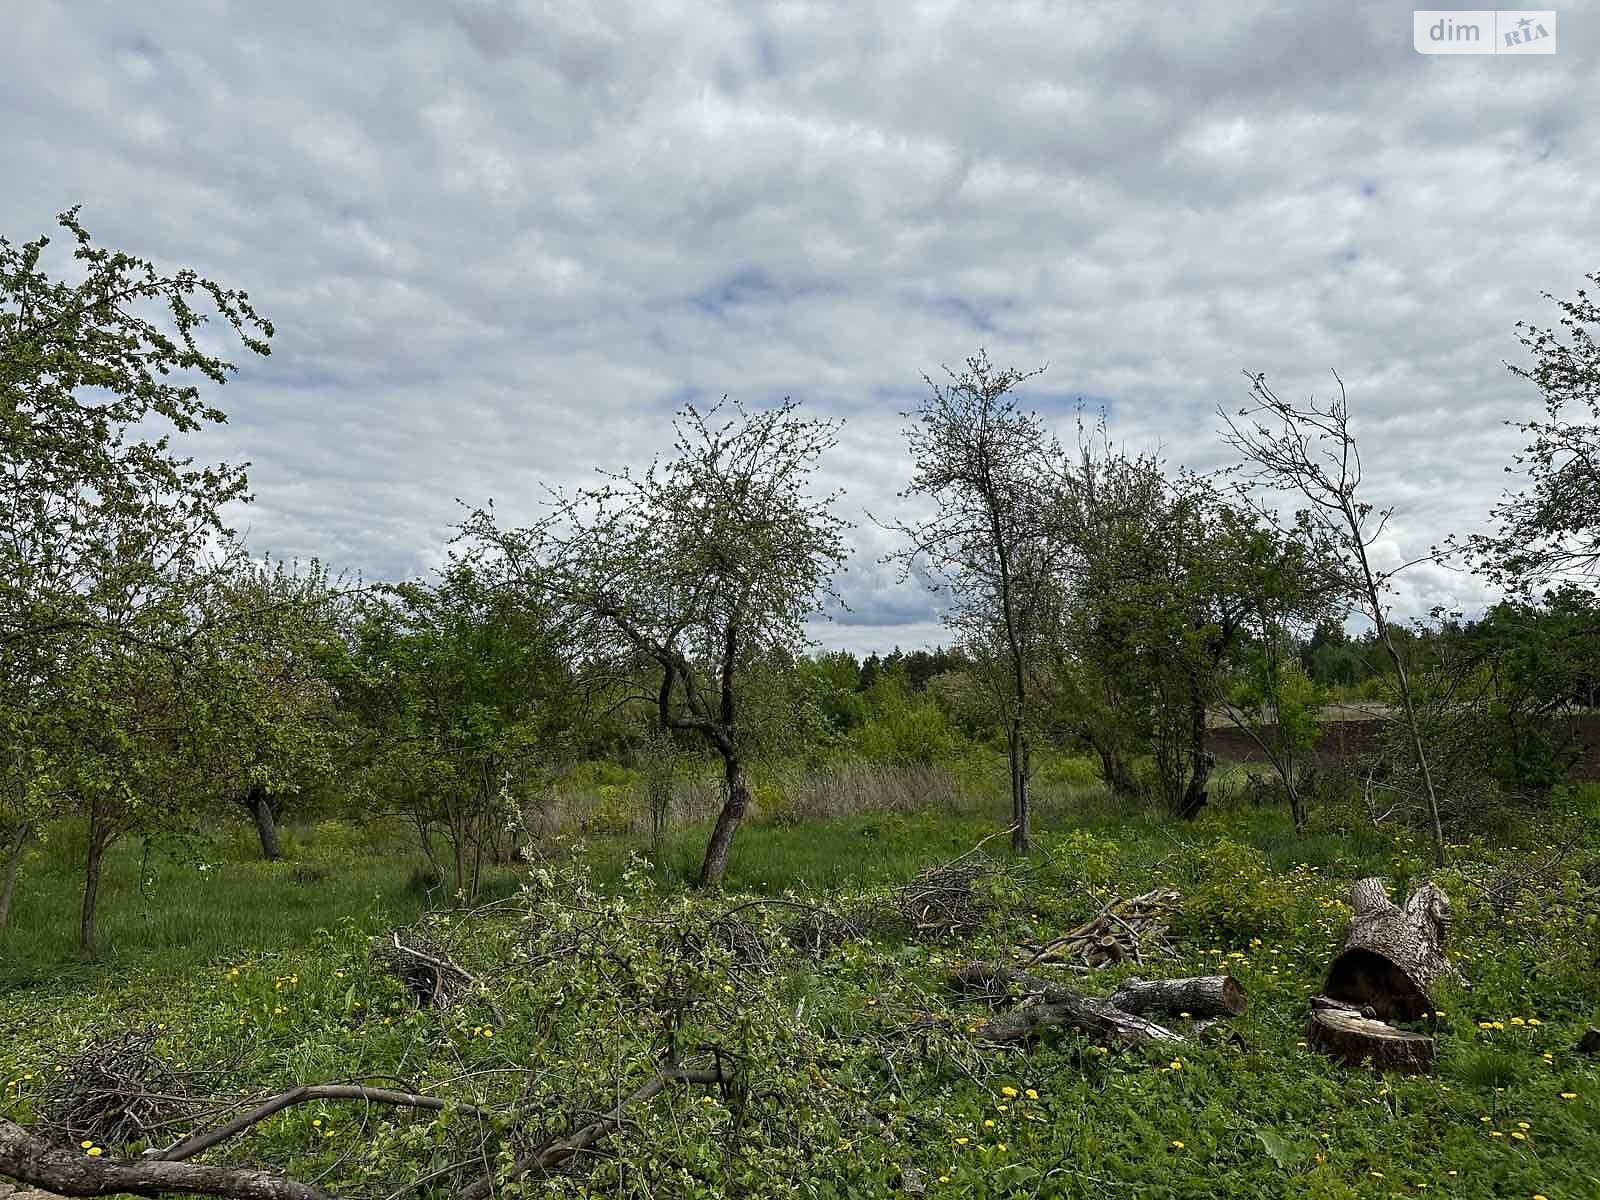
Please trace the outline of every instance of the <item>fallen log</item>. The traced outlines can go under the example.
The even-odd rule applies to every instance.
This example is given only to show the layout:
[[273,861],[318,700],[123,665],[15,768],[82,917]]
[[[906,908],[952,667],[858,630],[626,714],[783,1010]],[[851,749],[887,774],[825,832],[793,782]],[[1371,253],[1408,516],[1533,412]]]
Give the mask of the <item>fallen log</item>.
[[1403,907],[1393,904],[1381,879],[1369,878],[1357,881],[1352,890],[1353,917],[1342,949],[1330,965],[1321,996],[1313,998],[1306,1031],[1307,1044],[1329,1056],[1354,1065],[1369,1061],[1377,1068],[1421,1072],[1431,1069],[1436,1054],[1432,1036],[1398,1029],[1388,1022],[1437,1017],[1431,987],[1442,976],[1460,977],[1444,952],[1449,918],[1449,900],[1439,887],[1429,883],[1412,894]]
[[8,1119],[0,1118],[0,1174],[21,1184],[63,1196],[94,1197],[129,1193],[152,1196],[163,1193],[222,1196],[238,1200],[330,1200],[329,1194],[315,1186],[276,1173],[251,1168],[146,1159],[128,1160],[97,1157],[55,1146]]
[[1184,1040],[1180,1035],[1140,1014],[1151,1011],[1203,1015],[1237,1015],[1245,1011],[1248,1002],[1241,984],[1230,975],[1155,981],[1128,980],[1112,998],[1094,998],[1003,964],[972,962],[955,971],[950,986],[966,999],[980,999],[997,1006],[1013,1001],[1017,990],[1030,1002],[995,1016],[978,1028],[974,1036],[994,1044],[1018,1044],[1039,1030],[1054,1027],[1074,1028],[1106,1044],[1131,1045]]
[[1366,878],[1355,883],[1352,894],[1353,918],[1340,954],[1332,961],[1321,993],[1330,999],[1343,1001],[1359,1009],[1369,1006],[1380,1020],[1414,1020],[1435,1015],[1431,987],[1440,976],[1455,973],[1444,952],[1449,916],[1449,900],[1437,886],[1429,883],[1415,892],[1401,908],[1391,901],[1381,878]]
[[1141,1014],[1156,1012],[1171,1016],[1190,1016],[1197,1019],[1242,1016],[1248,1009],[1248,999],[1242,985],[1230,975],[1211,976],[1156,980],[1126,979],[1108,1000],[1112,1005],[1128,1013]]

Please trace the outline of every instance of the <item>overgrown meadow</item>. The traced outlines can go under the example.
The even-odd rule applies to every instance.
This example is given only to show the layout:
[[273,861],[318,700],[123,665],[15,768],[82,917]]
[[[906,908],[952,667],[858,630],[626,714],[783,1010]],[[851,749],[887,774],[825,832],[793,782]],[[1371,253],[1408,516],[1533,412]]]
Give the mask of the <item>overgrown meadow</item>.
[[[448,908],[401,830],[331,821],[293,831],[284,862],[253,862],[245,831],[181,857],[123,849],[107,876],[119,899],[101,960],[80,965],[69,935],[75,877],[66,833],[34,851],[18,907],[30,917],[4,935],[3,1114],[31,1122],[61,1114],[111,1040],[134,1031],[180,1089],[213,1112],[302,1083],[357,1081],[445,1097],[454,1107],[429,1114],[340,1101],[295,1105],[213,1152],[221,1161],[270,1163],[341,1196],[439,1195],[616,1105],[669,1058],[722,1074],[720,1083],[672,1087],[629,1112],[615,1133],[562,1167],[501,1189],[527,1195],[1041,1196],[1574,1197],[1600,1196],[1600,1065],[1573,1045],[1600,1013],[1599,838],[1557,848],[1500,839],[1457,843],[1440,881],[1455,907],[1449,948],[1470,986],[1440,992],[1440,1065],[1432,1076],[1390,1076],[1331,1064],[1303,1043],[1305,1009],[1342,934],[1353,879],[1381,872],[1399,892],[1423,874],[1427,845],[1352,808],[1330,807],[1298,838],[1281,809],[1251,806],[1238,788],[1187,826],[1115,805],[1094,789],[1062,784],[1041,797],[1036,853],[1024,862],[990,852],[997,814],[984,809],[873,812],[748,827],[720,896],[685,892],[704,830],[677,829],[652,862],[627,833],[554,833],[530,863],[494,871],[476,908]],[[956,1000],[948,985],[954,966],[1045,942],[1123,896],[1160,884],[1180,890],[1166,944],[1145,946],[1146,959],[1063,980],[1097,995],[1128,975],[1234,974],[1250,992],[1244,1018],[1188,1034],[1179,1051],[1109,1051],[1067,1031],[1010,1052],[971,1037],[986,1008]],[[944,937],[884,921],[829,926],[829,916],[867,911],[915,874],[973,849],[990,865],[976,885],[982,917]],[[403,927],[447,951],[480,981],[444,1007],[420,1005],[374,955],[374,940]],[[1600,789],[1566,793],[1556,825],[1594,828]],[[162,1136],[109,1145],[85,1127],[84,1152],[131,1155]],[[167,1137],[181,1137],[194,1117],[174,1108]]]

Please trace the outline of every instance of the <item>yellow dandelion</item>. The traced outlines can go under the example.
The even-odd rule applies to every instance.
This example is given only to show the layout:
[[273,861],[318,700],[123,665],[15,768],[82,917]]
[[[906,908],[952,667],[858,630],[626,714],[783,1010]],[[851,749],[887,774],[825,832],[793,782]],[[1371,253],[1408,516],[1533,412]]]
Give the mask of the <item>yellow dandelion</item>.
[[1018,1096],[1018,1091],[1016,1088],[1009,1086],[1005,1086],[1001,1088],[1001,1094],[1009,1098]]
[[1173,1060],[1170,1064],[1170,1069],[1175,1071],[1183,1069],[1183,1064],[1181,1060]]
[[85,1149],[91,1148],[94,1144],[92,1140],[85,1140],[80,1143],[81,1147]]
[[89,1157],[100,1157],[103,1153],[103,1149],[98,1146],[91,1146],[86,1152]]
[[1039,1093],[1034,1089],[1030,1088],[1026,1090],[1025,1094],[1028,1099],[1035,1100],[1039,1099]]
[[1528,1136],[1520,1130],[1516,1130],[1511,1133],[1511,1137],[1516,1140],[1525,1141]]
[[1577,1098],[1577,1094],[1573,1092],[1564,1092],[1559,1094],[1561,1099],[1569,1101]]
[[1185,1144],[1183,1141],[1174,1139],[1170,1144],[1172,1148],[1179,1149],[1185,1148]]
[[969,1138],[963,1136],[955,1138],[956,1145],[967,1145],[969,1142]]

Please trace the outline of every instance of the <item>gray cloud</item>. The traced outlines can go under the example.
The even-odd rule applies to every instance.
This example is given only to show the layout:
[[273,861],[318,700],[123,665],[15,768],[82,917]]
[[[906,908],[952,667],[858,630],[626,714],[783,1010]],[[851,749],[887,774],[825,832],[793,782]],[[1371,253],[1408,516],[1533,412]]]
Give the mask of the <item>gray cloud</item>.
[[[937,600],[875,563],[889,544],[860,513],[892,514],[905,469],[896,413],[921,394],[920,376],[986,345],[996,361],[1051,366],[1029,394],[1067,432],[1077,396],[1109,410],[1114,437],[1203,468],[1223,460],[1214,408],[1243,398],[1242,368],[1264,369],[1286,395],[1325,390],[1339,368],[1361,422],[1373,499],[1398,506],[1386,553],[1398,562],[1483,519],[1517,439],[1501,422],[1532,413],[1535,397],[1502,366],[1520,355],[1512,323],[1553,316],[1540,291],[1569,295],[1597,265],[1592,214],[1600,210],[1600,132],[1585,93],[1598,42],[1593,4],[1562,11],[1554,58],[1423,57],[1411,49],[1410,7],[1241,4],[1220,11],[1160,3],[1073,11],[1053,4],[561,4],[534,0],[262,5],[203,0],[154,6],[62,2],[21,4],[0,54],[0,100],[8,116],[8,186],[0,198],[0,230],[16,240],[45,230],[58,210],[79,201],[97,238],[246,287],[280,328],[271,360],[247,363],[221,398],[232,420],[203,439],[202,454],[253,461],[252,544],[388,577],[436,563],[461,499],[531,515],[541,485],[651,456],[679,400],[730,393],[754,404],[792,394],[848,423],[825,482],[846,488],[860,550],[840,586],[853,611],[818,632],[831,645],[917,645],[937,636]],[[1401,611],[1482,603],[1476,582],[1441,570],[1416,570],[1396,593]]]

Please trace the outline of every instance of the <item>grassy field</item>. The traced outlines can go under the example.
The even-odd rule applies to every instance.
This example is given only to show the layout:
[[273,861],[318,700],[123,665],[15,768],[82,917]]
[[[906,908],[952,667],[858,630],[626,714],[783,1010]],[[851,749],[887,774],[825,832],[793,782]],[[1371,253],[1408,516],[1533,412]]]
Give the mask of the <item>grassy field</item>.
[[[415,1008],[371,960],[366,936],[416,921],[432,902],[415,852],[391,831],[329,823],[293,831],[287,863],[255,863],[244,829],[204,845],[200,863],[121,849],[108,880],[101,960],[81,964],[72,941],[77,897],[68,838],[40,847],[28,862],[12,929],[0,936],[0,1112],[30,1120],[49,1110],[84,1043],[129,1026],[148,1030],[165,1062],[208,1071],[211,1091],[263,1090],[315,1079],[392,1078],[463,1101],[499,1103],[538,1093],[556,1122],[635,1083],[661,1048],[663,995],[684,1006],[675,1035],[685,1046],[717,1045],[744,1064],[751,1094],[664,1097],[580,1171],[523,1183],[526,1195],[901,1195],[909,1170],[936,1196],[1600,1197],[1600,1064],[1572,1049],[1584,1027],[1600,1023],[1597,911],[1600,841],[1594,835],[1524,883],[1511,906],[1493,904],[1495,885],[1550,861],[1550,838],[1459,844],[1443,872],[1426,871],[1421,843],[1343,811],[1322,811],[1310,836],[1296,839],[1279,811],[1219,803],[1192,826],[1111,809],[1102,799],[1065,787],[1041,805],[1037,854],[1021,865],[998,855],[979,890],[987,909],[978,925],[940,941],[875,930],[810,956],[784,935],[797,900],[847,908],[966,850],[997,829],[998,811],[881,813],[743,830],[723,898],[687,897],[701,830],[679,830],[658,865],[639,862],[620,836],[553,843],[539,866],[495,871],[479,915],[435,918],[429,929],[489,981],[502,1022],[470,999],[446,1012]],[[1103,1053],[1075,1034],[1049,1038],[1022,1055],[975,1047],[969,1035],[983,1011],[957,1001],[946,986],[951,965],[1048,937],[1095,913],[1106,900],[1162,883],[1181,890],[1169,957],[1076,981],[1097,994],[1127,974],[1234,973],[1252,995],[1235,1042],[1191,1032],[1180,1051]],[[1304,1007],[1341,935],[1352,880],[1382,872],[1398,891],[1433,876],[1455,904],[1452,952],[1471,987],[1445,986],[1435,1074],[1393,1078],[1331,1065],[1302,1044]],[[481,1137],[446,1116],[403,1116],[332,1103],[280,1113],[216,1157],[273,1163],[349,1195],[389,1196],[434,1169],[439,1195]],[[760,899],[743,911],[764,953],[759,971],[704,936],[719,912]],[[1556,822],[1596,825],[1600,790],[1575,795]]]

